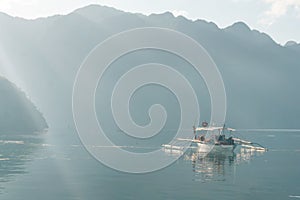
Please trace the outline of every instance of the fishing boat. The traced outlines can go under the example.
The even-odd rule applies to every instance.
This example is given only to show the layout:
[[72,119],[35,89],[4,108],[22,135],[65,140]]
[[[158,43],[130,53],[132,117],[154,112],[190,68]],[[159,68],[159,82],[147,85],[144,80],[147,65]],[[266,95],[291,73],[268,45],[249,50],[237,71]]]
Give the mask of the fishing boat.
[[[203,122],[201,127],[197,127],[193,126],[194,135],[194,139],[190,140],[193,143],[198,146],[198,152],[219,152],[224,153],[229,152],[233,152],[236,147],[235,141],[231,135],[231,132],[236,130],[232,128],[226,128],[225,125],[221,126],[209,126],[208,122]],[[186,140],[184,139],[178,139],[181,140]]]
[[[183,141],[190,142],[193,148],[196,146],[197,151],[200,153],[221,153],[225,154],[228,153],[233,152],[235,148],[239,145],[243,147],[258,151],[266,151],[266,148],[259,144],[233,137],[232,132],[236,132],[236,129],[232,128],[225,127],[225,123],[223,126],[213,126],[215,125],[210,126],[207,122],[202,122],[202,126],[198,127],[193,126],[194,139],[182,138],[178,138],[177,141]],[[165,148],[173,150],[180,148],[180,146],[169,144],[167,145],[163,145]]]

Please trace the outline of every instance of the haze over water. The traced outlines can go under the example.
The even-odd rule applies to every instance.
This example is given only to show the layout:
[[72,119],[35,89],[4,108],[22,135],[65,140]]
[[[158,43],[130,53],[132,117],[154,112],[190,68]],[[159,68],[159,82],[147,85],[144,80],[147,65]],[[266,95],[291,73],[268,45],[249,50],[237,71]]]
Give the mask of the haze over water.
[[[198,158],[194,152],[189,151],[173,164],[162,170],[146,174],[129,174],[116,171],[104,166],[89,155],[80,143],[70,140],[64,140],[69,142],[61,142],[61,132],[55,132],[50,129],[48,134],[24,139],[18,142],[4,142],[0,143],[1,155],[1,166],[7,166],[1,169],[1,199],[105,199],[214,199],[218,198],[227,199],[286,199],[299,198],[300,184],[299,166],[300,162],[300,133],[268,132],[258,132],[242,134],[248,139],[265,145],[270,150],[266,152],[258,152],[245,149],[237,148],[234,154],[224,155],[210,155]],[[35,153],[21,156],[10,152],[6,153],[4,149],[13,148],[15,152],[19,150],[25,154],[24,149],[35,149]],[[76,134],[69,130],[68,135]],[[0,141],[9,141],[7,137]]]

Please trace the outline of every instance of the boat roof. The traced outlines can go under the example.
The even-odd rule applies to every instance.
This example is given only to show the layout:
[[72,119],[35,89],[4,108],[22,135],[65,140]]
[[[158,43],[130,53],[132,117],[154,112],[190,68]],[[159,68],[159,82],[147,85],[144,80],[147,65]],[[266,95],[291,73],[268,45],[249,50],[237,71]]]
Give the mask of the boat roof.
[[224,129],[230,131],[235,131],[235,129],[231,128],[217,127],[198,127],[197,126],[196,131],[207,131],[222,130]]

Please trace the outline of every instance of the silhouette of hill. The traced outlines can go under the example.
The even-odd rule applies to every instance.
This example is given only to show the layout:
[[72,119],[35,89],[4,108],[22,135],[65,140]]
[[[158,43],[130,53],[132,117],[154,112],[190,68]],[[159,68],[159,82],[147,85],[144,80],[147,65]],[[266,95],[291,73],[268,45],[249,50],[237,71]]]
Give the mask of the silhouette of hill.
[[7,79],[0,77],[0,92],[1,96],[0,101],[0,133],[6,134],[17,133],[31,133],[36,131],[40,131],[48,127],[46,122],[42,115],[37,109],[27,98],[24,93],[19,90],[14,84],[10,83]]

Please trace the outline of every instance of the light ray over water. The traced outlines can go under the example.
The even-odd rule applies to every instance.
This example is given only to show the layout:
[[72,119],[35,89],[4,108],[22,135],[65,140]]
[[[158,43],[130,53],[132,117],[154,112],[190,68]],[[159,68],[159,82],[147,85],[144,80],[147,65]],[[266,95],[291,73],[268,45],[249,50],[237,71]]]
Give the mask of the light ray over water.
[[300,132],[300,129],[274,129],[271,128],[267,129],[236,129],[236,131],[252,132],[286,132],[284,133],[289,132]]

